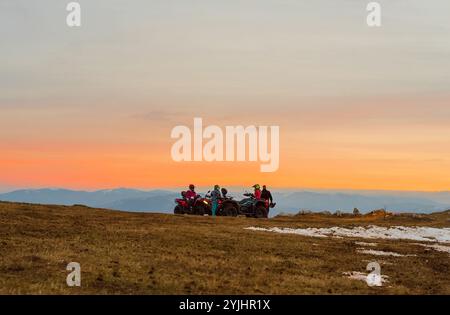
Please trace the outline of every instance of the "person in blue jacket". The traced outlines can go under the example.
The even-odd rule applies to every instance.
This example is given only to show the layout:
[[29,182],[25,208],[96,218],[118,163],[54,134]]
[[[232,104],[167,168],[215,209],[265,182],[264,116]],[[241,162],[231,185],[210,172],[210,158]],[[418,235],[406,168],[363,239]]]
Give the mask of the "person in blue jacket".
[[221,197],[220,186],[215,184],[214,189],[211,193],[212,211],[212,216],[216,216],[216,212],[218,207],[218,202]]

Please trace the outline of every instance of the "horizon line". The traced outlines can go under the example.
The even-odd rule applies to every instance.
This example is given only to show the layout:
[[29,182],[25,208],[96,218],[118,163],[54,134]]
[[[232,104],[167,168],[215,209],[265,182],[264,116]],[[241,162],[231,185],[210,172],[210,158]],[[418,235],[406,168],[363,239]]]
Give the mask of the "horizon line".
[[[120,186],[109,188],[95,188],[91,189],[87,188],[73,188],[61,186],[44,186],[40,187],[18,187],[6,189],[0,189],[0,194],[4,194],[24,190],[65,190],[77,192],[87,192],[110,191],[123,189],[147,192],[158,190],[176,191],[184,189],[184,186],[158,187],[130,187]],[[448,190],[401,190],[395,189],[391,190],[387,189],[372,189],[350,188],[329,188],[323,187],[319,188],[311,187],[300,187],[272,186],[268,185],[270,190],[299,190],[322,191],[329,191],[338,192],[342,191],[367,192],[385,192],[408,193],[450,193],[450,189]],[[246,188],[250,190],[252,188],[238,185],[226,185],[225,187],[229,189],[235,188],[240,189]],[[208,189],[207,186],[199,185],[197,190],[201,190]]]

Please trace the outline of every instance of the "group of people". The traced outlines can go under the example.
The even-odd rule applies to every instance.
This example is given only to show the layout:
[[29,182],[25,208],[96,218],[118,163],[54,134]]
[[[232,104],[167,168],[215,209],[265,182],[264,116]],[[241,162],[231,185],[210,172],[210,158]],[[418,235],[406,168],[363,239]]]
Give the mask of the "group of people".
[[273,198],[271,192],[268,190],[267,189],[266,185],[261,186],[263,187],[261,191],[260,186],[259,184],[254,184],[256,185],[252,186],[254,189],[254,195],[256,199],[262,199],[267,200],[272,204],[273,202]]
[[[210,194],[211,201],[212,207],[211,206],[212,215],[215,217],[219,202],[219,199],[223,198],[227,198],[228,190],[222,187],[221,189],[219,185],[214,185],[214,187]],[[273,198],[271,192],[267,189],[266,185],[262,185],[262,191],[259,184],[256,184],[251,187],[254,188],[254,198],[259,199],[263,199],[268,201],[273,205]],[[195,185],[190,184],[188,189],[184,195],[192,207],[193,201],[199,196],[195,191]]]

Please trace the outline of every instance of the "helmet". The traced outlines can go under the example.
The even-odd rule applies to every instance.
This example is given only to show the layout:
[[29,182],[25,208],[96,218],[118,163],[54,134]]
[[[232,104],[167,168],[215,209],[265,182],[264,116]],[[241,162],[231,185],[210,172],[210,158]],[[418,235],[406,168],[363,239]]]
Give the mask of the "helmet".
[[266,185],[263,185],[263,189],[266,189]]
[[194,190],[195,188],[196,187],[192,184],[190,184],[189,187],[190,190]]
[[219,185],[215,185],[214,188],[216,190],[220,189],[220,186]]
[[256,185],[251,186],[256,189],[260,189],[260,185],[258,184],[254,184]]

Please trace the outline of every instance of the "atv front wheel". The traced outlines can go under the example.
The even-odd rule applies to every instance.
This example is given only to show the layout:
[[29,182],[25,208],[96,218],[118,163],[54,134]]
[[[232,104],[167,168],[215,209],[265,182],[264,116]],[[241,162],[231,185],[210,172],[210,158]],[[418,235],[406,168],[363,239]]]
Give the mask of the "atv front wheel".
[[195,206],[193,210],[193,214],[203,216],[206,212],[207,214],[207,210],[205,206],[201,205],[196,205],[198,206]]
[[225,216],[232,216],[234,217],[238,215],[238,211],[236,207],[235,206],[231,204],[226,204],[228,205],[225,205],[222,211],[224,217]]

